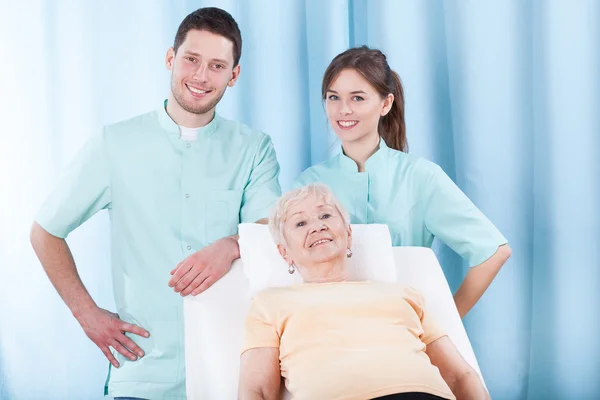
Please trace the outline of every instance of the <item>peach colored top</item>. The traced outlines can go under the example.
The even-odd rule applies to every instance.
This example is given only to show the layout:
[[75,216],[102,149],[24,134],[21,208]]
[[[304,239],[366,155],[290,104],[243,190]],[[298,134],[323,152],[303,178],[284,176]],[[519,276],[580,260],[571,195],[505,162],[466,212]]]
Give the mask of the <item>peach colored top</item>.
[[390,394],[408,392],[424,392],[450,399],[455,398],[436,367],[432,365],[425,351],[426,345],[444,336],[423,306],[423,298],[418,291],[400,284],[365,282],[338,282],[318,284],[304,284],[283,288],[268,289],[256,294],[247,317],[243,351],[254,348],[269,347],[279,348],[281,374],[285,379],[285,385],[295,400],[310,399],[369,399]]

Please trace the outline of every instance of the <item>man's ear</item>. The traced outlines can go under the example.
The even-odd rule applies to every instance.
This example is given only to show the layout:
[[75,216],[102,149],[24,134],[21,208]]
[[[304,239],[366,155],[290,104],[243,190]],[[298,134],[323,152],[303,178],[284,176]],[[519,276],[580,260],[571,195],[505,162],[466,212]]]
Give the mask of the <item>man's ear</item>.
[[233,87],[239,77],[240,71],[241,73],[241,68],[239,64],[237,66],[233,68],[232,72],[232,76],[228,83],[229,88],[230,87]]
[[175,56],[175,52],[172,46],[171,48],[169,48],[166,54],[165,60],[165,64],[168,70],[172,70]]

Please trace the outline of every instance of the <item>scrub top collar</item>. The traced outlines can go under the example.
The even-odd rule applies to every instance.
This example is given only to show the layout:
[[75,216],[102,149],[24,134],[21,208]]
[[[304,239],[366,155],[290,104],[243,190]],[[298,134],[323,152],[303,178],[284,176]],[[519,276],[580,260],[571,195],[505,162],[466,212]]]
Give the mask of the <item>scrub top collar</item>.
[[[174,122],[166,111],[167,101],[169,100],[165,100],[162,107],[159,108],[158,112],[159,122],[161,126],[164,130],[170,134],[177,135],[178,138],[180,134],[179,126]],[[205,136],[211,136],[216,130],[218,123],[219,117],[216,111],[212,120],[206,125],[202,127],[198,128],[198,137]]]
[[[384,166],[387,159],[388,158],[389,148],[383,139],[384,138],[380,138],[379,149],[372,155],[368,159],[365,164],[365,172],[372,172],[376,171]],[[350,158],[343,153],[343,149],[342,148],[338,156],[340,166],[342,170],[349,172],[358,172],[358,167],[355,161]]]

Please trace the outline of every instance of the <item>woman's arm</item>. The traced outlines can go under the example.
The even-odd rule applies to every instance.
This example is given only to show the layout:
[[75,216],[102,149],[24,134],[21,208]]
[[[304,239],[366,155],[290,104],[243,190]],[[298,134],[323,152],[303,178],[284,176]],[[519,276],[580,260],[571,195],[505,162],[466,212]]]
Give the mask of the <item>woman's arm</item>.
[[488,400],[490,397],[483,385],[478,374],[464,359],[448,336],[444,336],[427,345],[426,352],[432,362],[439,370],[443,378],[451,390],[458,400]]
[[271,347],[264,347],[250,349],[243,353],[241,357],[240,376],[238,400],[278,400],[280,392],[280,386],[281,376],[279,364],[279,349]]
[[434,166],[429,180],[423,183],[424,215],[424,223],[427,230],[461,256],[472,266],[461,286],[455,295],[455,303],[462,319],[468,312],[481,297],[511,253],[506,239],[492,223],[444,172],[439,166]]
[[488,259],[482,263],[470,269],[462,283],[454,296],[455,303],[461,318],[465,316],[477,302],[490,285],[493,280],[501,268],[511,255],[511,248],[506,244],[499,247],[497,251]]

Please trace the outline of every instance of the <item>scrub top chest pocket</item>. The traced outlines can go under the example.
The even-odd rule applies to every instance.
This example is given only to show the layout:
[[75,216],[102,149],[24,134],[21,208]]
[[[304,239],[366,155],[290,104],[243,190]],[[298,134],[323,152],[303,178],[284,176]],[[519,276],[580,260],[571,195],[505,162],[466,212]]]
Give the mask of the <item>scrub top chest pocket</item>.
[[222,190],[220,191],[213,191],[206,193],[205,226],[205,235],[208,245],[222,238],[233,235],[237,233],[243,190]]

